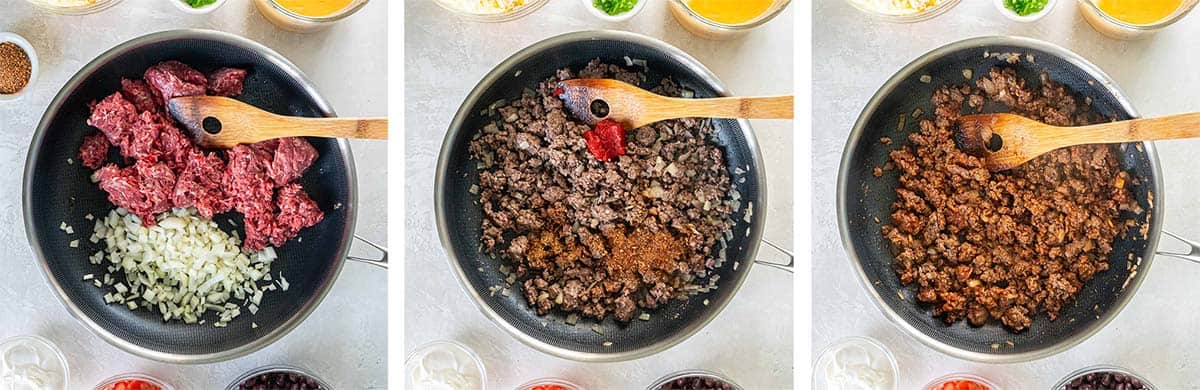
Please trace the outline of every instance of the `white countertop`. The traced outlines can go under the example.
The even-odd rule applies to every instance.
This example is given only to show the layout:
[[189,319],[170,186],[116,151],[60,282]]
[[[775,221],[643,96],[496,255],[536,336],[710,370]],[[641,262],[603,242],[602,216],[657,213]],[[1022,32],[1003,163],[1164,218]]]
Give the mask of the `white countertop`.
[[[780,389],[792,387],[792,275],[767,267],[755,267],[730,305],[713,322],[685,342],[654,356],[623,363],[585,364],[556,358],[525,346],[488,321],[455,280],[437,236],[433,205],[433,179],[438,151],[448,125],[465,96],[488,71],[511,54],[535,42],[565,32],[603,28],[628,30],[659,38],[690,53],[715,72],[735,94],[786,94],[792,87],[792,9],[749,36],[730,42],[703,41],[684,31],[669,14],[664,1],[654,1],[628,23],[603,23],[589,14],[580,0],[557,0],[518,22],[485,24],[462,21],[429,1],[408,1],[406,11],[406,218],[406,352],[429,341],[451,339],[466,343],[483,357],[489,375],[488,388],[509,389],[536,378],[553,376],[568,379],[590,389],[640,389],[662,376],[682,369],[699,368],[722,372],[747,389]],[[753,121],[753,125],[765,159],[769,197],[766,238],[790,248],[792,234],[792,122],[783,121]],[[765,257],[774,255],[766,248],[759,252]]]
[[[1200,311],[1188,305],[1200,297],[1194,286],[1200,265],[1158,256],[1137,294],[1120,315],[1095,336],[1068,351],[1049,358],[1022,364],[1000,365],[977,364],[945,356],[912,339],[890,324],[869,300],[850,265],[838,235],[835,204],[836,174],[845,140],[861,109],[884,81],[915,57],[942,45],[969,37],[987,35],[1016,35],[1034,37],[1066,47],[1088,59],[1112,77],[1142,115],[1152,116],[1200,110],[1196,89],[1200,87],[1199,58],[1195,39],[1200,33],[1200,17],[1194,15],[1144,41],[1126,42],[1113,40],[1096,33],[1079,15],[1075,1],[1065,0],[1047,17],[1034,24],[1019,24],[1003,18],[989,1],[969,0],[931,21],[910,25],[890,24],[873,20],[840,0],[817,1],[814,11],[813,208],[813,353],[846,336],[863,335],[879,339],[895,353],[901,368],[900,389],[916,389],[939,376],[953,372],[972,372],[997,382],[1003,389],[1045,389],[1076,369],[1101,363],[1124,366],[1146,377],[1160,389],[1198,389],[1195,379],[1200,377],[1200,338],[1195,337],[1195,324],[1200,323]],[[1164,228],[1191,238],[1200,238],[1200,200],[1191,195],[1200,179],[1195,153],[1200,141],[1157,142],[1166,189],[1158,201],[1165,210]],[[1180,244],[1164,237],[1159,248],[1180,249]]]
[[[0,152],[0,182],[5,184],[0,195],[0,252],[5,254],[0,280],[0,338],[23,334],[35,334],[50,339],[64,351],[70,364],[72,389],[90,388],[107,377],[126,372],[144,372],[160,378],[181,390],[223,388],[246,371],[269,364],[287,364],[306,367],[340,389],[386,388],[387,344],[386,273],[374,267],[353,263],[347,264],[328,296],[306,321],[281,340],[260,351],[237,360],[207,365],[169,365],[143,359],[119,350],[93,335],[62,306],[44,279],[26,239],[21,214],[21,180],[28,144],[45,108],[69,77],[101,52],[127,40],[152,32],[180,28],[205,28],[235,33],[253,39],[281,53],[306,73],[341,116],[386,116],[386,57],[378,54],[386,51],[386,1],[374,1],[356,15],[326,31],[310,35],[290,34],[276,28],[260,16],[249,1],[234,0],[207,16],[187,16],[165,0],[126,1],[100,13],[87,16],[60,16],[43,12],[21,0],[0,0],[0,31],[18,32],[34,45],[40,60],[40,76],[28,95],[16,102],[0,103]],[[352,142],[361,191],[356,232],[379,243],[386,243],[386,144],[381,142]]]

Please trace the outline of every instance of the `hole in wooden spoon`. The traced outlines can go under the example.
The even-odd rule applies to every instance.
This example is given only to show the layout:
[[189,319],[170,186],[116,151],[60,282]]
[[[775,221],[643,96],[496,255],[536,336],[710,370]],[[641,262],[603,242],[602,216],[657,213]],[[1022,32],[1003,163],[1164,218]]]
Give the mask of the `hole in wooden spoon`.
[[987,149],[991,152],[996,152],[1002,148],[1003,144],[1003,140],[999,134],[992,134],[989,140],[987,145]]
[[596,117],[602,119],[608,116],[609,112],[609,107],[607,103],[602,100],[598,99],[592,101],[590,105],[590,109],[592,114]]
[[202,122],[202,127],[207,133],[212,134],[217,134],[221,131],[222,127],[220,120],[214,117],[205,117]]

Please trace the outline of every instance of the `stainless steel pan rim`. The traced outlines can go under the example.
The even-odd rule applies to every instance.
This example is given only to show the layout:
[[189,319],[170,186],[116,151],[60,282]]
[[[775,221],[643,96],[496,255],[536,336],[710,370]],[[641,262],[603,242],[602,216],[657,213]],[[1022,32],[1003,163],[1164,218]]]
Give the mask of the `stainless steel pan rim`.
[[[67,297],[65,290],[53,276],[34,228],[30,201],[32,194],[31,179],[35,162],[38,158],[37,147],[31,147],[26,161],[23,182],[23,214],[25,222],[26,235],[39,261],[43,275],[54,290],[57,297],[74,317],[86,325],[89,330],[111,344],[127,352],[146,358],[166,363],[199,364],[224,361],[248,355],[273,343],[287,334],[305,320],[326,296],[332,286],[332,282],[322,286],[313,299],[287,321],[267,335],[239,347],[214,353],[191,355],[167,353],[139,346],[109,332],[82,313],[79,307]],[[154,33],[133,39],[109,49],[87,64],[69,80],[51,102],[41,120],[30,145],[39,145],[44,142],[50,114],[59,110],[71,93],[100,67],[131,49],[149,44],[180,39],[204,39],[247,48],[262,54],[300,84],[322,114],[326,116],[335,116],[333,109],[298,68],[288,60],[269,48],[246,38],[223,32],[197,29],[181,29]],[[339,152],[343,154],[350,186],[347,190],[347,202],[343,205],[347,222],[342,237],[337,244],[340,258],[347,258],[356,219],[357,193],[357,178],[349,143],[340,138],[337,142]],[[331,280],[336,280],[345,262],[340,261],[335,264]]]
[[[859,282],[870,296],[873,303],[893,324],[918,341],[938,351],[951,356],[972,361],[988,363],[1011,363],[1031,361],[1051,356],[1067,350],[1089,338],[1102,329],[1128,304],[1142,283],[1143,277],[1133,278],[1112,308],[1111,313],[1080,332],[1055,344],[1036,350],[1017,354],[997,355],[964,350],[939,341],[923,333],[905,320],[887,305],[872,285],[852,244],[853,238],[849,230],[848,202],[845,196],[848,186],[857,184],[847,182],[852,148],[862,140],[870,114],[876,110],[886,96],[894,92],[901,82],[914,76],[928,63],[949,53],[966,49],[1005,45],[1030,48],[1054,54],[1086,72],[1097,81],[1097,87],[1109,90],[1123,109],[1133,117],[1139,116],[1128,100],[1112,79],[1097,67],[1078,55],[1064,48],[1047,42],[1025,37],[988,36],[972,38],[948,44],[918,57],[895,74],[873,96],[858,118],[849,136],[843,152],[838,175],[837,202],[839,233],[850,262],[859,276]],[[1161,229],[1163,206],[1162,173],[1157,154],[1152,142],[1142,142],[1143,146],[1155,176],[1152,187],[1156,195],[1154,209],[1152,213],[1146,251],[1138,271],[1143,274],[1148,271],[1155,255]]]
[[[517,52],[499,64],[480,81],[467,97],[451,122],[440,151],[435,178],[435,189],[439,194],[447,188],[444,178],[448,176],[451,163],[448,156],[454,140],[459,132],[475,131],[475,129],[461,129],[468,116],[476,114],[469,109],[484,93],[488,87],[502,77],[512,74],[510,68],[524,60],[537,55],[548,48],[571,42],[589,40],[613,40],[624,41],[655,48],[689,67],[691,71],[711,85],[719,95],[730,96],[729,92],[713,73],[697,60],[679,49],[659,40],[635,33],[610,30],[594,30],[568,33],[543,40]],[[435,209],[440,240],[447,253],[447,258],[462,288],[486,317],[519,341],[539,351],[570,360],[585,362],[613,362],[630,360],[652,355],[665,350],[692,336],[714,319],[727,305],[741,287],[746,278],[742,277],[732,286],[733,292],[728,300],[712,305],[702,320],[692,323],[682,331],[642,348],[619,353],[591,353],[572,350],[555,346],[523,333],[515,326],[507,322],[484,302],[484,298],[470,286],[466,272],[459,264],[450,235],[449,220],[444,209],[458,206],[445,204],[441,196],[435,196]],[[757,255],[758,247],[762,237],[765,212],[753,213],[750,228],[750,237],[742,272],[749,272]],[[763,159],[749,121],[742,119],[738,123],[754,161],[758,162],[754,168],[753,174],[760,178],[765,178],[765,169],[762,163]],[[754,203],[761,205],[767,205],[766,187],[762,186]]]

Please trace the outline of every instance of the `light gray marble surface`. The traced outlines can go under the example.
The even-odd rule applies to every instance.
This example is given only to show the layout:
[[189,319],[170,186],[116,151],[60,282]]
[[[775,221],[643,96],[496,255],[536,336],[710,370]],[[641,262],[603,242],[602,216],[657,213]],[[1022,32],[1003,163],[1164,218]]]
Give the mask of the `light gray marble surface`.
[[[433,179],[438,150],[448,125],[464,97],[491,68],[516,51],[542,39],[570,31],[607,28],[633,31],[662,39],[690,53],[715,72],[735,94],[785,94],[793,88],[791,10],[749,36],[730,42],[705,41],[691,36],[672,19],[663,1],[648,2],[644,11],[627,23],[606,24],[588,14],[581,0],[557,0],[524,19],[504,24],[484,24],[462,21],[428,1],[408,1],[406,11],[406,229],[406,352],[431,340],[452,339],[465,343],[483,356],[489,376],[488,388],[509,389],[539,377],[563,377],[590,389],[642,389],[661,376],[681,369],[700,368],[723,372],[747,389],[779,389],[792,387],[792,282],[789,274],[766,267],[756,267],[735,299],[711,324],[685,342],[654,356],[624,363],[584,364],[552,357],[521,344],[489,321],[456,282],[437,236],[433,206]],[[790,248],[792,233],[792,124],[786,121],[756,121],[752,124],[763,148],[769,195],[766,237]],[[769,249],[762,249],[764,256],[772,255]]]
[[[1120,42],[1097,34],[1080,16],[1073,0],[1059,1],[1058,7],[1040,23],[1020,24],[1004,19],[989,1],[968,0],[937,19],[912,25],[889,24],[870,19],[841,0],[815,1],[814,16],[813,219],[814,304],[813,353],[843,337],[859,334],[876,338],[893,350],[900,364],[902,389],[916,389],[936,377],[953,372],[971,372],[992,379],[1005,389],[1045,389],[1078,368],[1103,363],[1127,367],[1145,376],[1160,389],[1195,389],[1200,375],[1200,340],[1194,336],[1194,324],[1200,321],[1200,312],[1189,306],[1198,296],[1194,287],[1199,265],[1158,256],[1138,293],[1122,313],[1101,332],[1071,350],[1049,358],[1022,364],[1000,365],[977,364],[945,356],[901,333],[876,309],[857,280],[838,236],[835,205],[836,174],[844,142],[861,109],[887,78],[917,56],[942,45],[969,37],[987,35],[1016,35],[1034,37],[1069,48],[1099,66],[1113,78],[1143,116],[1151,116],[1196,111],[1200,74],[1194,70],[1200,62],[1195,39],[1200,33],[1200,20],[1194,15],[1146,41]],[[1157,142],[1167,189],[1158,200],[1165,209],[1164,229],[1194,238],[1199,237],[1200,202],[1193,195],[1200,178],[1195,156],[1200,141]],[[1161,246],[1178,249],[1179,245],[1164,237]]]
[[[0,283],[0,338],[22,334],[36,334],[50,339],[64,351],[70,364],[72,389],[90,388],[107,377],[126,372],[143,372],[161,378],[179,389],[221,389],[246,371],[268,364],[288,364],[306,367],[341,389],[386,388],[387,345],[386,272],[363,264],[347,263],[329,295],[304,323],[278,342],[249,356],[219,364],[197,365],[167,365],[129,355],[92,334],[60,304],[41,274],[24,232],[21,213],[21,180],[28,143],[47,105],[70,76],[100,53],[124,41],[152,32],[180,28],[205,28],[235,33],[263,43],[293,61],[315,84],[341,116],[386,116],[386,1],[374,1],[356,15],[325,31],[308,36],[280,31],[260,16],[248,0],[232,0],[209,16],[187,16],[165,0],[128,0],[103,12],[87,16],[58,16],[41,11],[21,0],[0,0],[0,31],[16,32],[32,42],[40,58],[41,73],[30,93],[17,102],[0,103],[0,169],[0,247],[4,255]],[[386,144],[381,142],[353,142],[360,194],[356,232],[379,243],[386,243]]]

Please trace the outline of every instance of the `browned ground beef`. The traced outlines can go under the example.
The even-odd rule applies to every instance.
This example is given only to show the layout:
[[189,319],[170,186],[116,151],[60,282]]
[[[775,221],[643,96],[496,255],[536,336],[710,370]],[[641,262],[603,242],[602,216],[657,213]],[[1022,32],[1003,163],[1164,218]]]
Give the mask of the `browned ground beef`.
[[881,230],[893,246],[899,280],[914,289],[919,301],[935,305],[933,313],[951,324],[965,317],[975,326],[996,318],[1014,332],[1029,328],[1034,315],[1045,311],[1052,321],[1089,280],[1107,268],[1112,242],[1126,229],[1119,212],[1139,209],[1128,187],[1138,184],[1119,167],[1116,151],[1110,146],[1078,146],[1054,151],[1010,171],[991,174],[980,159],[959,151],[952,140],[955,123],[962,112],[978,113],[986,102],[1000,103],[1021,115],[1057,126],[1084,125],[1098,121],[1086,103],[1080,104],[1064,87],[1043,75],[1038,87],[1029,86],[1009,68],[997,68],[975,82],[975,86],[945,86],[933,93],[934,118],[921,120],[919,132],[910,134],[904,148],[891,152],[891,162],[901,172],[891,222]]
[[[709,120],[689,119],[665,121],[630,131],[626,155],[607,163],[598,161],[589,154],[582,134],[590,128],[568,116],[561,101],[552,94],[557,82],[577,77],[570,69],[561,69],[556,76],[523,93],[522,97],[494,108],[496,121],[484,127],[470,145],[470,153],[479,163],[479,197],[484,212],[482,244],[484,252],[506,260],[514,269],[507,283],[519,285],[527,302],[543,316],[554,309],[602,320],[611,313],[618,321],[631,321],[639,308],[654,308],[687,292],[716,265],[713,245],[734,226],[730,217],[737,207],[729,199],[731,181],[721,149],[707,141],[714,131]],[[577,75],[584,78],[612,78],[640,85],[646,76],[617,66],[593,61]],[[682,90],[668,79],[653,91],[662,95],[680,96]]]

